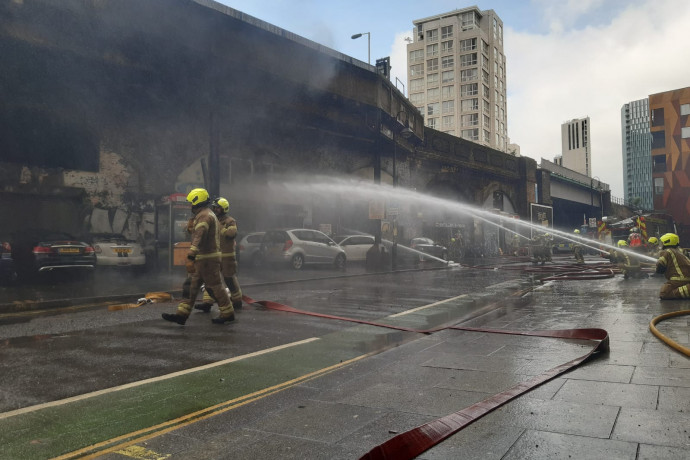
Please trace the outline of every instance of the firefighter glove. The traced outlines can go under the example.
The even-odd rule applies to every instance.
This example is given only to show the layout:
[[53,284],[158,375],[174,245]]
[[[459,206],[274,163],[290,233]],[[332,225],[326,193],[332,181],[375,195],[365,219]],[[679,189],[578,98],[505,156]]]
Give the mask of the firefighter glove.
[[188,259],[185,264],[185,267],[188,274],[194,273],[195,271],[194,261]]

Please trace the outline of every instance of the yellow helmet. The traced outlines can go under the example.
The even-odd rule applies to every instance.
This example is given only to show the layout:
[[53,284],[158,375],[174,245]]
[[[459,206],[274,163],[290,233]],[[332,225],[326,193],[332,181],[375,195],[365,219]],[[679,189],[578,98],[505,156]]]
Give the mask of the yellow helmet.
[[617,242],[617,246],[619,247],[623,247],[627,246],[627,242],[624,240],[620,240]]
[[670,233],[668,233],[663,235],[660,239],[663,244],[664,247],[671,247],[678,246],[679,244],[679,238],[676,234]]
[[192,189],[187,196],[187,201],[191,203],[194,206],[198,206],[208,202],[210,197],[206,189],[200,188]]
[[574,232],[576,234],[580,234],[580,230],[579,229],[575,229]]
[[658,238],[654,237],[650,237],[648,241],[649,244],[656,245],[658,244]]
[[220,207],[223,211],[223,213],[227,213],[229,210],[229,204],[228,200],[222,197],[218,197],[220,198],[215,199],[213,203],[214,206],[216,206]]

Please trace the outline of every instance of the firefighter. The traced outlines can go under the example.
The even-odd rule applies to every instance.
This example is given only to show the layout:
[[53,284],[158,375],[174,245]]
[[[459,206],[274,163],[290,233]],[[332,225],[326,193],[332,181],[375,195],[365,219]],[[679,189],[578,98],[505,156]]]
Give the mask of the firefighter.
[[459,232],[456,236],[451,238],[450,247],[451,259],[456,262],[460,260],[463,256],[463,241],[462,236]]
[[552,253],[553,237],[548,233],[544,233],[542,240],[542,255],[545,261],[552,262]]
[[645,248],[643,243],[643,239],[637,227],[631,227],[629,235],[627,241],[628,246],[634,251],[639,252],[646,252],[646,248]]
[[511,245],[512,253],[515,257],[519,255],[520,245],[520,236],[518,233],[514,233],[512,238]]
[[[584,262],[583,249],[579,242],[575,241],[573,244],[573,251],[575,259],[577,264],[583,264]],[[574,233],[575,235],[579,236],[580,232],[580,230],[575,228]]]
[[173,314],[163,313],[162,316],[165,320],[184,325],[190,314],[202,283],[206,285],[206,289],[219,305],[220,315],[212,319],[212,323],[221,324],[234,321],[234,310],[221,276],[221,253],[219,245],[220,227],[217,217],[210,208],[210,198],[208,192],[202,188],[197,188],[189,192],[186,200],[192,204],[192,212],[194,216],[192,237],[187,259],[193,263],[194,270],[191,274],[191,279],[189,296],[178,304],[177,311]]
[[653,236],[654,237],[650,237],[647,243],[647,254],[651,257],[658,258],[660,254],[660,249],[659,242],[658,238]]
[[668,233],[660,237],[663,247],[656,265],[656,273],[663,273],[667,280],[662,286],[660,290],[659,296],[661,300],[672,299],[685,299],[690,298],[690,259],[687,258],[679,247],[679,238],[676,234]]
[[619,240],[617,245],[621,250],[616,252],[616,260],[618,267],[624,275],[624,279],[647,277],[643,272],[642,274],[640,263],[637,257],[628,253],[624,250],[628,247],[626,240]]
[[543,234],[539,233],[532,238],[531,243],[533,256],[534,258],[532,262],[534,264],[541,263],[542,265],[546,262],[543,253],[543,238],[544,240]]
[[[189,291],[191,283],[191,276],[194,271],[194,266],[193,261],[187,259],[185,266],[187,272],[187,276],[183,284],[182,293],[183,298],[187,298],[189,295]],[[194,217],[189,219],[186,227],[188,235],[192,236],[194,229]]]
[[[242,293],[237,276],[236,243],[237,227],[236,220],[228,214],[229,208],[229,201],[221,196],[212,202],[211,208],[216,215],[220,225],[221,270],[226,286],[229,288],[231,301],[234,309],[242,309]],[[207,291],[204,291],[203,299],[203,303],[196,305],[195,309],[201,310],[205,312],[209,312],[213,304],[213,300],[210,296]]]

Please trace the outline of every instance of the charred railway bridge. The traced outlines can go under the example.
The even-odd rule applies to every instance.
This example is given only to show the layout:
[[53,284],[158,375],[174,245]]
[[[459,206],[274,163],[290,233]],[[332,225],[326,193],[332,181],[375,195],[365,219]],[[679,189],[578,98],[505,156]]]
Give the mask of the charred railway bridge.
[[[28,0],[0,2],[0,45],[6,70],[0,77],[3,104],[0,108],[0,201],[3,213],[19,217],[1,224],[0,234],[20,230],[28,208],[36,226],[53,225],[78,234],[89,230],[83,222],[150,239],[155,238],[156,205],[164,197],[201,185],[230,198],[233,213],[245,231],[273,226],[304,225],[306,213],[314,227],[336,221],[334,209],[305,209],[306,205],[265,200],[255,190],[274,176],[296,174],[360,177],[446,198],[528,220],[532,204],[552,206],[550,174],[529,157],[517,157],[425,127],[423,116],[375,67],[210,0]],[[407,224],[407,238],[428,230],[445,217],[418,214]]]

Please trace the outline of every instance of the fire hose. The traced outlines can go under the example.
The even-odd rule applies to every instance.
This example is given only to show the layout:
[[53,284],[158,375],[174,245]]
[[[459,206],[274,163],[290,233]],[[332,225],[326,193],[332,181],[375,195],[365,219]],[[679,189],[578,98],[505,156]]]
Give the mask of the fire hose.
[[690,310],[682,310],[680,311],[670,312],[656,317],[651,321],[649,327],[651,332],[658,338],[669,346],[678,351],[686,355],[686,356],[690,356],[690,348],[681,345],[669,338],[663,334],[656,328],[656,324],[664,320],[677,316],[686,315],[690,315]]
[[[554,338],[588,340],[595,344],[588,353],[570,361],[550,369],[543,373],[502,392],[461,410],[402,433],[375,447],[361,458],[368,460],[401,460],[414,458],[494,410],[532,389],[566,372],[583,363],[597,353],[608,351],[609,338],[606,330],[593,328],[541,331],[511,331],[507,330],[453,326],[424,330],[420,330],[374,322],[306,311],[271,301],[257,301],[245,295],[242,299],[248,303],[274,310],[370,325],[404,331],[428,334],[448,329],[463,331]],[[523,295],[523,291],[516,295]]]
[[[520,266],[508,266],[504,265],[498,266],[480,265],[476,266],[463,265],[464,268],[494,270],[518,270],[526,273],[545,274],[553,274],[549,276],[540,279],[541,282],[550,281],[575,280],[594,280],[611,278],[622,272],[621,268],[607,264],[562,264],[558,265],[554,264],[552,265],[545,265],[528,267]],[[643,266],[641,271],[653,271],[653,268]]]

